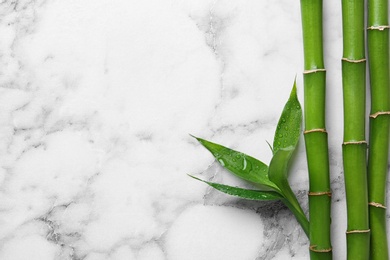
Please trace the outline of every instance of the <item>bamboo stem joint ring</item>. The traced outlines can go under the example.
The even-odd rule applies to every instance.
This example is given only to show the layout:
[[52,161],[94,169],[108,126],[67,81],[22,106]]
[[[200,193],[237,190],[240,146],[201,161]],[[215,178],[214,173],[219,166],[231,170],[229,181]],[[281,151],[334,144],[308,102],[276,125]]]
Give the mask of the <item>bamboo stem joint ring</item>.
[[332,251],[332,248],[322,249],[316,249],[317,245],[310,245],[309,248],[310,251],[320,253],[327,253]]
[[363,140],[364,141],[357,141],[343,142],[343,145],[350,145],[357,144],[358,145],[363,144],[367,144],[367,142]]
[[326,69],[313,69],[311,70],[304,70],[303,74],[307,74],[319,72],[326,72]]
[[390,27],[389,25],[382,25],[378,26],[371,26],[366,29],[371,30],[378,30],[382,31],[386,29],[389,29]]
[[382,115],[390,115],[390,111],[380,111],[382,112],[377,112],[373,114],[370,115],[370,118],[374,118],[374,119],[379,116]]
[[326,196],[330,197],[332,196],[332,192],[328,192],[330,191],[326,192],[310,192],[309,191],[308,196],[317,196],[328,195]]
[[369,229],[365,230],[354,230],[346,231],[347,236],[349,234],[357,234],[370,233],[371,230]]
[[342,58],[342,61],[344,61],[352,63],[359,63],[366,62],[366,59],[365,58],[357,60],[345,58]]
[[383,205],[383,204],[375,202],[369,202],[368,205],[373,206],[379,208],[387,209],[385,208],[387,207]]
[[304,133],[305,134],[316,132],[320,132],[327,133],[326,129],[321,128],[317,129],[305,130]]

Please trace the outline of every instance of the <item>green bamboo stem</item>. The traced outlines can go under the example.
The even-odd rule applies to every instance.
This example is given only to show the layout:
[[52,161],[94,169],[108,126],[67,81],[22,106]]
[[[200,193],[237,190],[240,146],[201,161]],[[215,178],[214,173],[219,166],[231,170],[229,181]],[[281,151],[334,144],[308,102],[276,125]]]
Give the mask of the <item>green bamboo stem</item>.
[[305,140],[307,157],[309,174],[309,203],[310,225],[310,257],[312,260],[321,259],[332,259],[330,232],[330,225],[331,221],[330,214],[331,206],[329,169],[328,146],[327,136],[325,124],[325,101],[326,77],[323,59],[322,26],[322,0],[301,0],[301,10],[303,33],[304,61],[304,99],[305,109],[304,113],[305,129]]
[[371,260],[389,259],[386,232],[386,190],[388,159],[389,131],[389,120],[388,113],[390,109],[389,100],[389,45],[388,0],[368,0],[368,32],[367,30],[371,97],[370,135],[369,140],[370,141],[368,163],[368,191],[371,238]]
[[343,152],[344,172],[347,206],[347,259],[353,260],[360,259],[369,259],[370,239],[368,214],[366,153],[367,145],[365,139],[365,83],[366,79],[365,75],[366,65],[365,55],[364,0],[342,0],[343,28],[343,53],[342,64],[344,115],[344,135]]

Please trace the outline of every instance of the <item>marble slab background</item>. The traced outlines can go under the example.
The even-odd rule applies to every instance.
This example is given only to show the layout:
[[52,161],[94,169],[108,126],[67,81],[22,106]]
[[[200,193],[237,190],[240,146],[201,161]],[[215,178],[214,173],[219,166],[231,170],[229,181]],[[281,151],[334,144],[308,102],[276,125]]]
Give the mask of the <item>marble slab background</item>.
[[[299,1],[279,0],[242,0],[238,1],[208,0],[145,0],[3,0],[0,7],[0,260],[64,259],[69,260],[131,259],[144,260],[230,260],[308,259],[308,241],[293,217],[281,203],[250,202],[225,196],[188,177],[188,173],[215,181],[242,186],[241,182],[225,173],[214,161],[211,155],[190,137],[189,133],[220,143],[268,162],[272,156],[266,141],[271,141],[280,113],[296,76],[299,96],[303,101],[302,71],[303,65]],[[346,219],[341,153],[342,133],[342,99],[340,63],[342,51],[340,1],[324,1],[325,42],[328,89],[328,123],[333,196],[333,243],[335,259],[344,259]],[[290,181],[303,207],[307,209],[307,169],[302,139],[292,170]]]

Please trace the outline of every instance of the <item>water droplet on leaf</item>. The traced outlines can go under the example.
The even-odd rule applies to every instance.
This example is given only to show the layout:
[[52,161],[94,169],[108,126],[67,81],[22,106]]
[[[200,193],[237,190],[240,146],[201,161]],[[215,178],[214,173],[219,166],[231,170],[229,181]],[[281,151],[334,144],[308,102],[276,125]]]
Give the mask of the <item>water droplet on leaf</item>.
[[218,160],[221,165],[224,166],[225,166],[225,164],[224,160],[220,159]]

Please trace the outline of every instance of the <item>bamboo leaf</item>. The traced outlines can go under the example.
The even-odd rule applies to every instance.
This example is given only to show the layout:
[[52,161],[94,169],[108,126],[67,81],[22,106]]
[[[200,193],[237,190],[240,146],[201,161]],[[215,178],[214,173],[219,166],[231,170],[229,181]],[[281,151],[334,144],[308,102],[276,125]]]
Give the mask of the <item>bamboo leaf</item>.
[[192,136],[195,138],[207,149],[208,149],[222,166],[227,169],[235,175],[240,178],[253,183],[257,184],[261,189],[266,190],[272,190],[279,191],[279,189],[273,182],[269,180],[268,175],[268,166],[262,162],[250,156],[215,143],[210,142],[206,140]]
[[197,180],[201,181],[218,190],[224,193],[246,199],[251,200],[278,200],[283,199],[283,196],[277,192],[271,191],[264,191],[248,189],[244,189],[242,188],[229,186],[227,185],[210,182],[200,179],[191,175],[188,175],[191,177]]
[[310,234],[310,224],[306,216],[299,205],[298,206],[298,207],[290,203],[290,201],[286,199],[281,199],[282,201],[291,211],[292,212],[304,231],[308,238],[309,238]]
[[291,147],[280,149],[276,152],[271,160],[270,166],[269,169],[269,179],[273,182],[278,186],[280,187],[280,185],[287,181],[288,177],[288,164],[292,155],[294,151],[294,147],[291,146]]
[[273,157],[270,164],[269,171],[269,176],[270,180],[276,184],[282,192],[285,198],[295,207],[300,207],[298,202],[288,182],[288,165],[291,157],[294,151],[294,147],[290,147],[285,149],[279,149]]
[[275,153],[271,161],[269,169],[269,176],[270,180],[274,182],[280,189],[284,197],[283,202],[288,206],[295,216],[307,234],[308,234],[308,222],[306,217],[299,203],[288,182],[288,165],[292,155],[296,147],[291,146],[291,147],[280,149]]
[[279,149],[286,148],[291,146],[295,147],[297,145],[300,135],[301,129],[302,115],[302,111],[301,106],[298,100],[296,92],[296,83],[295,81],[288,100],[283,110],[276,129],[274,138],[273,147],[273,153],[275,154]]

